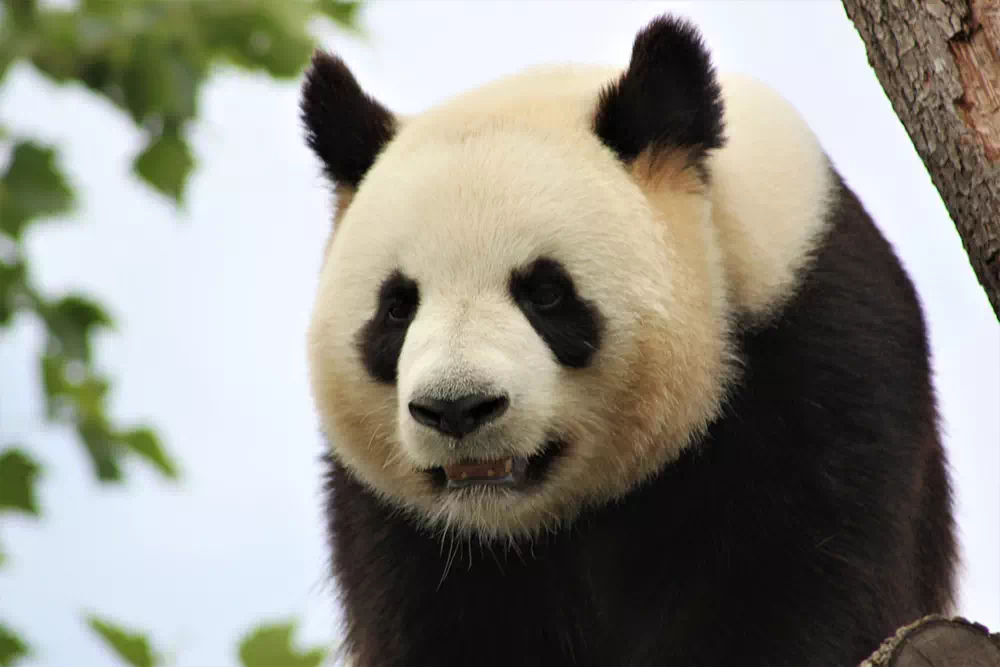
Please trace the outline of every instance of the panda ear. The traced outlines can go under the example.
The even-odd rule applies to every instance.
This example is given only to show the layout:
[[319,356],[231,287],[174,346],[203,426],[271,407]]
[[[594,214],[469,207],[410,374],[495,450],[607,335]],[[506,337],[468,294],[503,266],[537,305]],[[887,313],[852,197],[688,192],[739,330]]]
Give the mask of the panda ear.
[[690,162],[702,173],[704,153],[723,144],[723,106],[720,89],[709,54],[697,29],[686,20],[665,16],[656,19],[638,33],[634,43],[628,69],[601,92],[594,120],[594,130],[604,144],[613,150],[624,163],[630,164],[641,154],[648,151],[656,156],[673,151],[685,151]]
[[378,154],[395,133],[396,121],[394,114],[376,100],[365,93],[347,66],[339,57],[317,50],[314,54],[302,88],[300,107],[305,128],[307,145],[320,159],[329,178],[337,185],[355,188],[373,164]]

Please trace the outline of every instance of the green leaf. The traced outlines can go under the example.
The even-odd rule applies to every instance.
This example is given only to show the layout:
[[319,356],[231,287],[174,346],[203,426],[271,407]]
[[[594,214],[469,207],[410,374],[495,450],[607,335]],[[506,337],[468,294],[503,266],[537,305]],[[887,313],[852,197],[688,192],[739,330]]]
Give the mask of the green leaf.
[[308,7],[300,3],[257,0],[244,2],[200,2],[192,5],[204,44],[209,50],[226,58],[238,66],[249,69],[263,69],[275,78],[286,78],[298,76],[307,64],[314,47],[314,41],[307,29],[309,14]]
[[13,239],[18,240],[26,225],[35,218],[60,214],[71,210],[75,200],[71,189],[56,163],[56,151],[27,140],[15,144],[8,169],[0,179],[0,229],[10,235]]
[[[93,369],[78,359],[74,359],[62,350],[57,353],[43,355],[41,362],[43,386],[47,399],[47,418],[54,421],[75,423],[77,432],[91,460],[93,471],[100,482],[119,482],[123,480],[122,459],[130,453],[142,458],[168,479],[179,479],[179,467],[166,452],[154,431],[147,426],[121,431],[110,423],[106,410],[106,403],[110,385],[107,379],[94,373]],[[90,323],[102,320],[103,311],[81,300],[68,310],[77,314],[79,321]]]
[[[19,307],[19,296],[25,292],[26,286],[26,272],[24,264],[20,262],[9,264],[0,259],[0,326],[9,324]],[[0,242],[4,242],[1,237]]]
[[124,478],[120,462],[124,453],[122,445],[115,437],[103,420],[93,419],[81,420],[77,427],[78,433],[91,459],[93,471],[99,481],[105,483],[121,482]]
[[41,472],[41,466],[32,458],[20,449],[9,448],[0,453],[0,512],[11,510],[18,511],[36,516],[40,513],[35,490],[36,482]]
[[319,0],[318,4],[321,12],[336,23],[345,28],[352,29],[356,29],[358,25],[358,19],[364,2],[336,0]]
[[154,653],[149,640],[146,636],[134,632],[90,614],[87,618],[87,622],[91,629],[101,637],[116,656],[132,667],[154,667],[159,663],[159,659]]
[[175,124],[195,116],[197,87],[204,73],[197,68],[180,44],[145,35],[134,41],[129,63],[124,72],[122,83],[125,105],[135,122],[142,125],[152,118],[166,118]]
[[78,360],[74,360],[61,350],[57,353],[43,355],[41,360],[43,385],[48,401],[48,419],[55,419],[59,417],[57,410],[61,402],[70,401],[74,410],[73,417],[78,420],[105,420],[105,404],[110,385],[108,380],[93,373],[92,369]]
[[30,655],[30,650],[26,643],[15,633],[0,621],[0,667],[12,667],[17,664],[20,660]]
[[77,412],[80,419],[102,422],[106,421],[105,403],[107,394],[110,388],[110,383],[107,379],[94,375],[89,375],[73,389],[73,398],[76,404]]
[[2,4],[5,12],[9,12],[9,19],[20,28],[25,28],[30,26],[34,19],[34,16],[37,10],[37,4],[36,0],[5,0]]
[[112,81],[116,64],[111,60],[115,53],[115,39],[127,45],[128,35],[119,30],[109,30],[110,26],[89,16],[82,16],[78,11],[53,9],[37,13],[35,25],[30,35],[30,60],[37,69],[60,84],[77,79],[92,89],[98,90]]
[[[1,84],[11,65],[15,62],[16,58],[12,42],[12,38],[8,33],[4,26],[0,26],[0,82]],[[3,128],[0,128],[0,139],[4,139],[5,135]]]
[[194,161],[189,146],[176,130],[167,130],[157,137],[139,154],[132,165],[135,173],[163,194],[170,197],[178,204],[182,202],[187,180],[194,165]]
[[134,452],[149,462],[168,479],[177,479],[179,475],[177,464],[166,454],[157,435],[150,428],[141,427],[132,430],[121,435],[121,440]]
[[46,354],[41,357],[43,386],[47,401],[47,419],[66,422],[59,410],[68,403],[73,409],[72,414],[64,415],[76,420],[104,420],[106,396],[111,384],[105,379],[95,375],[87,365],[64,354],[61,350],[54,354]]
[[100,305],[81,296],[69,295],[48,307],[43,315],[49,330],[49,334],[58,340],[61,346],[61,353],[71,359],[77,359],[89,364],[91,357],[91,334],[100,327],[111,328],[113,324],[111,318]]
[[294,622],[267,624],[259,626],[242,639],[239,646],[239,657],[243,667],[319,667],[326,658],[328,651],[323,648],[315,648],[307,652],[301,652],[292,647],[292,636],[295,630]]
[[81,0],[80,4],[84,11],[88,15],[119,15],[127,9],[132,9],[138,3],[132,2],[121,2],[121,0]]
[[73,390],[65,376],[66,359],[59,355],[43,355],[41,358],[43,391],[46,395],[46,417],[51,420],[56,419],[57,415],[58,399],[67,397]]

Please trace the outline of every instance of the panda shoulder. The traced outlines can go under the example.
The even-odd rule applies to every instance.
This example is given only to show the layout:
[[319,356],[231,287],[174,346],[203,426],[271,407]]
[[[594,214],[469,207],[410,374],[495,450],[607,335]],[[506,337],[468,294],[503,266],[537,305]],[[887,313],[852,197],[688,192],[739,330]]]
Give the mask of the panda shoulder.
[[758,316],[767,315],[793,294],[831,222],[831,208],[835,203],[837,177],[820,142],[799,111],[775,89],[761,81],[743,74],[721,73],[717,76],[723,93],[726,143],[709,158],[710,186],[714,225],[734,306],[745,313]]

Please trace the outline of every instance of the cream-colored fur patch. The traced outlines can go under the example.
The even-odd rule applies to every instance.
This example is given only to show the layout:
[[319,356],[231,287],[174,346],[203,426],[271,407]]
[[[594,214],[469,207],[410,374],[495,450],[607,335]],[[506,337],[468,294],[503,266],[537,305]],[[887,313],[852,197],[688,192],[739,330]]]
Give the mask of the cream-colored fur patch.
[[[680,155],[668,156],[653,169],[643,156],[628,170],[595,136],[590,126],[599,90],[618,73],[605,67],[539,67],[468,92],[407,120],[343,209],[322,270],[309,336],[310,371],[316,405],[336,456],[353,474],[381,495],[436,529],[497,539],[531,535],[569,521],[584,506],[617,498],[673,460],[715,418],[735,369],[728,331],[734,310],[769,313],[793,288],[804,258],[822,231],[830,180],[822,151],[793,109],[766,88],[742,78],[724,78],[728,145],[709,159],[712,176],[708,191]],[[423,469],[459,457],[440,437],[413,424],[405,405],[416,391],[489,384],[511,394],[510,409],[474,443],[520,456],[536,452],[548,433],[564,438],[568,448],[540,489],[524,494],[493,489],[462,496],[434,489]],[[510,271],[544,255],[565,265],[581,295],[599,307],[606,324],[603,342],[589,368],[577,370],[562,368],[507,295]],[[364,370],[357,344],[358,332],[375,311],[379,284],[396,268],[419,283],[421,303],[403,346],[396,386],[376,383]]]
[[759,316],[767,315],[794,294],[799,271],[806,267],[813,251],[827,227],[834,179],[828,160],[815,135],[798,112],[773,89],[759,81],[745,75],[727,74],[719,77],[724,99],[727,146],[710,157],[709,166],[712,176],[711,198],[714,206],[713,219],[727,270],[727,279],[736,307]]
[[337,184],[334,189],[333,216],[333,220],[324,251],[324,259],[329,253],[329,248],[332,241],[342,219],[353,198],[355,190],[352,186]]

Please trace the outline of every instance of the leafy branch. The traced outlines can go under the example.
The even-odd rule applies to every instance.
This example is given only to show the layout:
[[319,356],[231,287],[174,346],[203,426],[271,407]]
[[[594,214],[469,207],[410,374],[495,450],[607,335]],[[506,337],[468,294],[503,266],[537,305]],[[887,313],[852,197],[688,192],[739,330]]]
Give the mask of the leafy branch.
[[[309,26],[317,18],[357,32],[361,2],[323,0],[81,0],[71,8],[42,7],[36,0],[0,0],[0,86],[13,65],[23,62],[59,84],[80,84],[128,116],[142,133],[142,145],[131,160],[132,173],[179,209],[196,162],[185,133],[198,116],[199,93],[216,66],[227,65],[283,79],[299,76],[316,45]],[[10,328],[19,317],[31,318],[43,325],[44,347],[39,357],[47,421],[74,429],[89,458],[93,475],[103,483],[122,482],[124,461],[131,458],[144,462],[168,481],[180,478],[180,467],[150,424],[120,425],[109,416],[106,402],[113,382],[95,366],[91,350],[96,335],[114,333],[114,317],[96,300],[78,293],[46,295],[36,286],[24,243],[35,224],[56,219],[67,220],[75,212],[78,200],[71,179],[61,170],[58,148],[19,134],[0,123],[0,332]],[[42,513],[35,489],[44,475],[44,465],[21,446],[2,442],[6,436],[0,431],[0,519],[12,513],[37,519]],[[245,667],[263,666],[262,658],[295,667],[313,665],[318,654],[268,653],[268,646],[290,646],[292,625],[262,627],[256,640],[240,645]],[[158,665],[147,640],[90,615],[87,622],[128,665]],[[9,667],[33,650],[12,630],[0,622],[0,667]],[[0,568],[6,562],[0,543]]]

